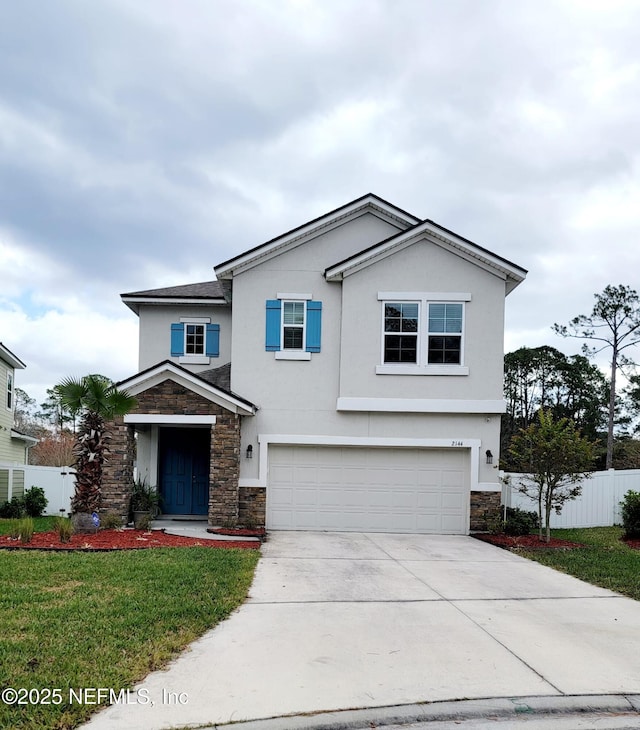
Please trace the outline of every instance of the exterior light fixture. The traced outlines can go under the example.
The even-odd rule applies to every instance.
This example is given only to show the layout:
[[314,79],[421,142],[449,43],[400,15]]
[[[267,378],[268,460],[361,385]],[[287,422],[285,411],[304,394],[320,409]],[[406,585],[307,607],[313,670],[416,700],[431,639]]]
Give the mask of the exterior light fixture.
[[251,459],[253,456],[253,447],[250,443],[247,447],[246,452],[246,457],[247,459]]
[[490,450],[486,450],[486,464],[490,465],[493,464],[493,455],[491,451]]

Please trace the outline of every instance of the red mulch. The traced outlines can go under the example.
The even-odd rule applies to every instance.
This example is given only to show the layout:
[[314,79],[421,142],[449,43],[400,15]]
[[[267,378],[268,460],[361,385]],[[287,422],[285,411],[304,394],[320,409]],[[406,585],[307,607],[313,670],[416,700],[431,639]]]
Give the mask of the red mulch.
[[623,537],[621,539],[629,548],[636,549],[640,550],[640,539],[628,539]]
[[167,534],[163,531],[157,530],[150,532],[141,530],[129,529],[118,530],[114,529],[105,529],[93,534],[74,534],[69,543],[64,544],[60,542],[58,533],[54,531],[34,533],[31,542],[24,545],[6,535],[0,536],[0,548],[9,549],[22,549],[100,551],[124,550],[165,547],[196,547],[257,549],[261,546],[259,542],[200,539]]
[[472,536],[478,539],[506,549],[516,549],[520,548],[529,549],[545,549],[549,548],[564,549],[571,549],[585,547],[583,544],[573,542],[552,537],[549,543],[544,541],[540,542],[538,535],[512,536],[501,534],[483,534],[473,534]]

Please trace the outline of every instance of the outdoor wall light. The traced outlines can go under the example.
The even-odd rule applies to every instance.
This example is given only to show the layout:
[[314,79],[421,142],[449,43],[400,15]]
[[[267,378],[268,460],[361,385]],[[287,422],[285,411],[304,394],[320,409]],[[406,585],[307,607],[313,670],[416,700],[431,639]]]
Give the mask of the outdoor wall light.
[[486,450],[486,464],[491,465],[493,462],[493,455],[491,451],[490,450]]
[[247,459],[251,459],[253,456],[253,447],[250,443],[247,447],[246,452],[246,457]]

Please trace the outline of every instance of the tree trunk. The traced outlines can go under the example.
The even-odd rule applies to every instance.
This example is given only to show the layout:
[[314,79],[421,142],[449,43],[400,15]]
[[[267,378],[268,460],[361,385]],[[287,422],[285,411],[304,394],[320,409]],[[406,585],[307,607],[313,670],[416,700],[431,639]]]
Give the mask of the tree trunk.
[[545,528],[546,526],[545,539],[546,543],[550,543],[550,517],[552,506],[551,499],[548,498],[545,505]]
[[618,353],[617,347],[614,343],[613,349],[611,367],[610,390],[607,441],[606,464],[606,470],[612,469],[613,457],[613,438],[616,392],[617,357]]

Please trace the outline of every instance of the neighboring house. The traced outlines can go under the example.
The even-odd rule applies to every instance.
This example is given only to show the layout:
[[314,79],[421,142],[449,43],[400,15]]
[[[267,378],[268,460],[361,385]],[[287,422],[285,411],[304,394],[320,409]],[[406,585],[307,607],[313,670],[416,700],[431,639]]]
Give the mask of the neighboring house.
[[19,358],[0,342],[0,388],[2,401],[0,405],[0,463],[18,465],[28,464],[28,449],[37,443],[37,439],[28,436],[14,429],[15,393],[15,370],[27,367]]
[[484,526],[487,514],[498,509],[500,501],[498,474],[500,416],[505,407],[502,394],[505,297],[526,277],[526,270],[429,220],[421,220],[371,193],[214,267],[218,281],[122,294],[122,299],[140,318],[139,373],[119,384],[138,398],[137,408],[114,430],[114,454],[105,484],[105,505],[124,507],[136,443],[138,473],[162,492],[165,513],[208,516],[210,524],[262,523],[269,529],[349,530],[464,534]]
[[0,342],[0,498],[0,505],[13,496],[21,496],[24,492],[24,470],[13,468],[28,464],[28,451],[30,447],[37,443],[36,439],[21,433],[13,427],[14,419],[16,391],[15,380],[15,370],[23,369],[27,366],[12,352]]

